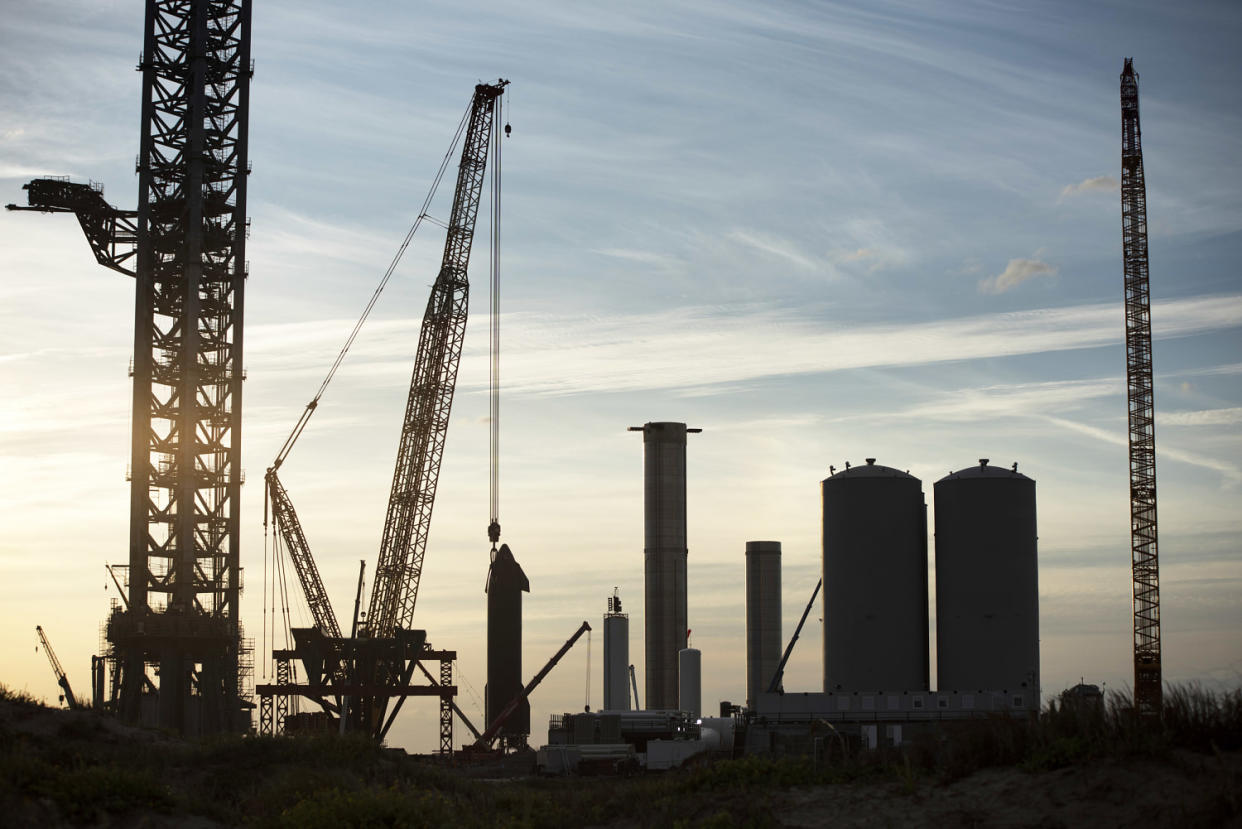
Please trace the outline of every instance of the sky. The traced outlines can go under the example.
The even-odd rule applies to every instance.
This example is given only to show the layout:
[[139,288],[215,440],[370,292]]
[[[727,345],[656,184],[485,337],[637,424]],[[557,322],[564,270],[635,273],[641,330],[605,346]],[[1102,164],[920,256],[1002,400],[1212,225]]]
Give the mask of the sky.
[[[273,633],[265,614],[262,474],[315,390],[409,227],[477,82],[508,78],[503,149],[501,527],[532,585],[525,602],[524,674],[530,677],[586,618],[598,631],[568,654],[531,697],[535,744],[549,715],[602,704],[600,617],[615,586],[631,615],[631,654],[642,687],[642,445],[625,427],[668,419],[704,429],[688,445],[689,613],[693,644],[703,651],[703,707],[744,699],[744,542],[783,541],[783,637],[789,637],[820,573],[820,482],[833,466],[872,457],[919,477],[931,506],[934,481],[985,456],[1037,480],[1042,684],[1046,697],[1080,680],[1127,688],[1131,674],[1131,615],[1119,181],[1119,72],[1130,55],[1139,74],[1149,219],[1165,680],[1229,688],[1242,684],[1242,283],[1236,265],[1242,246],[1242,94],[1235,80],[1242,8],[1232,3],[782,2],[478,3],[255,0],[254,23],[243,454],[243,618],[262,682]],[[33,631],[41,623],[81,695],[113,589],[103,565],[126,560],[133,281],[99,267],[71,217],[6,212],[0,231],[0,682],[55,701],[58,688]],[[8,1],[0,24],[0,202],[24,202],[23,182],[50,174],[103,182],[113,205],[135,206],[143,4],[76,0]],[[360,558],[374,566],[422,310],[439,262],[443,231],[426,222],[282,472],[339,617],[351,609]],[[481,220],[470,274],[475,290],[415,620],[437,647],[457,649],[461,708],[482,720],[487,562],[487,224]],[[821,629],[814,612],[786,670],[786,690],[819,690]],[[435,748],[435,704],[412,702],[388,740],[416,752]],[[431,216],[447,218],[451,188],[443,187]]]

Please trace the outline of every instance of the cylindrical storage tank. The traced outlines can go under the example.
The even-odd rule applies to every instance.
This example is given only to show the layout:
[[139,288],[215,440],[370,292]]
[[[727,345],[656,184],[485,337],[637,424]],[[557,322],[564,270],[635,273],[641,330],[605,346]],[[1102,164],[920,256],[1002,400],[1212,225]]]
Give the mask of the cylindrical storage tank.
[[702,431],[678,422],[650,422],[630,430],[643,432],[644,454],[644,555],[645,565],[644,606],[646,707],[653,710],[678,708],[678,652],[687,646],[688,617],[687,600],[686,460],[687,434]]
[[678,669],[680,710],[685,712],[696,718],[701,717],[701,652],[694,648],[685,648],[678,653]]
[[628,677],[629,648],[628,614],[621,612],[621,600],[614,594],[609,600],[609,609],[603,618],[604,641],[604,682],[603,709],[607,711],[630,711],[630,693]]
[[750,541],[745,544],[746,566],[746,655],[747,706],[753,708],[757,705],[759,694],[766,691],[777,669],[782,653],[781,630],[781,543],[777,541]]
[[1036,489],[1035,481],[1013,468],[996,468],[982,458],[979,464],[948,475],[934,484],[937,642],[937,688],[942,691],[1000,691],[1023,698],[1023,705],[1039,704],[1039,648]]
[[926,511],[920,480],[897,469],[876,465],[873,457],[866,464],[836,472],[821,483],[823,529],[823,690],[827,692],[928,690],[929,686],[929,658]]
[[[522,657],[522,592],[529,592],[529,581],[507,545],[501,545],[490,563],[485,590],[487,597],[487,683],[485,687],[485,718],[489,724],[523,690]],[[525,700],[503,726],[498,736],[511,738],[528,735],[530,731],[530,716],[529,701]]]

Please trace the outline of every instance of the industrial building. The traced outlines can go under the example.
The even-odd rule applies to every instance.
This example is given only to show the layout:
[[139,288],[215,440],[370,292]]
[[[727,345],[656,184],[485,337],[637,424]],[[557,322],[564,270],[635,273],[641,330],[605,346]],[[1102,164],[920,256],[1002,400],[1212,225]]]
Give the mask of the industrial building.
[[919,731],[944,722],[984,716],[1030,717],[1040,711],[1035,482],[1016,470],[992,467],[987,460],[946,476],[935,484],[938,690],[930,691],[929,667],[926,508],[919,479],[868,458],[864,466],[847,466],[822,482],[823,548],[824,691],[817,693],[763,692],[747,706],[742,744],[747,752],[806,752],[823,750],[824,739],[849,739],[864,747],[903,744]]

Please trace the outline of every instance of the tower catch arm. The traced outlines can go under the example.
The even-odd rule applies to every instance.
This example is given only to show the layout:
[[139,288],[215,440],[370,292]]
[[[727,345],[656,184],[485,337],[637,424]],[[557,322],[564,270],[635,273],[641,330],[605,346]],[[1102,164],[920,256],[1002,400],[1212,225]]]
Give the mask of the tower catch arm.
[[104,200],[102,186],[95,183],[74,183],[65,178],[37,178],[22,186],[28,192],[28,206],[6,205],[7,209],[13,211],[33,211],[55,213],[73,213],[77,218],[99,264],[130,276],[136,275],[133,264],[137,243],[137,211],[117,209]]

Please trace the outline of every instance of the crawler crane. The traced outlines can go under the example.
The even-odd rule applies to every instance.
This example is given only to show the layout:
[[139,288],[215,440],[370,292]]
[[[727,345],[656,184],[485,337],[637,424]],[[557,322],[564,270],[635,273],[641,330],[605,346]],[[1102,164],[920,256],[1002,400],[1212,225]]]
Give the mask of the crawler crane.
[[[422,693],[441,697],[441,751],[451,751],[451,736],[453,651],[431,651],[422,632],[410,629],[420,581],[467,318],[469,287],[467,271],[489,151],[500,142],[494,121],[507,80],[492,84],[477,84],[469,111],[457,134],[464,137],[441,267],[426,305],[404,417],[375,576],[365,621],[358,624],[356,637],[343,638],[296,514],[277,473],[302,430],[417,227],[416,222],[319,391],[304,412],[267,474],[268,495],[278,534],[287,547],[314,618],[315,628],[295,630],[296,650],[279,652],[278,661],[299,658],[307,670],[307,685],[297,685],[278,673],[278,684],[257,689],[265,701],[260,716],[269,729],[274,726],[271,699],[294,694],[312,697],[330,712],[339,713],[341,697],[350,696],[350,724],[383,739],[408,695]],[[413,671],[432,659],[441,661],[439,682],[426,686],[411,686]],[[425,217],[430,194],[418,221]],[[389,712],[389,701],[398,700]]]

